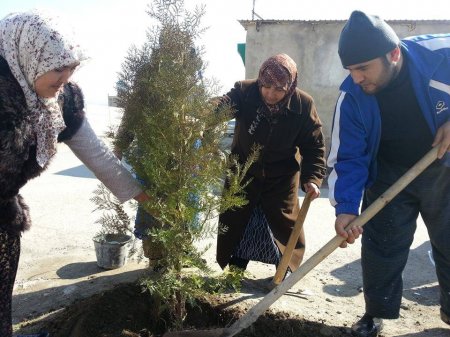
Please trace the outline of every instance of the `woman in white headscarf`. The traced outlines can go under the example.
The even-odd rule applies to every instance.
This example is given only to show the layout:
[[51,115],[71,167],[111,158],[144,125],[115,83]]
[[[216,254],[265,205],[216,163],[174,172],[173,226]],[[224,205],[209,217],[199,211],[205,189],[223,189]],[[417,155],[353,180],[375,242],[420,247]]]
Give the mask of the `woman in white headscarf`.
[[45,170],[56,151],[57,142],[65,142],[86,166],[123,202],[132,198],[142,202],[148,200],[148,196],[142,191],[140,186],[101,141],[96,136],[84,116],[84,105],[82,93],[78,86],[68,81],[75,70],[85,58],[79,46],[61,34],[60,23],[44,14],[36,11],[10,14],[0,21],[0,228],[0,337],[12,337],[11,310],[11,302],[13,286],[17,270],[20,251],[20,233],[30,226],[28,208],[19,193],[21,187]]

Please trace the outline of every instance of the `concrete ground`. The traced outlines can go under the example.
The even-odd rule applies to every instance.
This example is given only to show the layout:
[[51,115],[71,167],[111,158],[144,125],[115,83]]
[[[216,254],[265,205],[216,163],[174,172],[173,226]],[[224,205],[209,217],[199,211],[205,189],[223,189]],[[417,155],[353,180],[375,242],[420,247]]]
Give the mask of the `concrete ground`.
[[[110,288],[116,283],[136,280],[146,271],[146,263],[132,259],[122,268],[108,271],[97,267],[92,238],[100,226],[94,223],[100,214],[93,213],[94,205],[90,200],[98,182],[65,145],[60,145],[58,154],[46,172],[23,188],[21,192],[30,207],[33,225],[30,231],[24,233],[22,240],[22,253],[14,290],[13,307],[13,320],[16,324],[58,309],[78,299]],[[350,248],[337,250],[299,282],[289,293],[274,304],[273,308],[294,312],[309,320],[340,326],[350,326],[364,310],[363,297],[361,293],[360,246],[359,241]],[[394,336],[427,337],[450,336],[450,329],[438,319],[438,288],[434,268],[428,256],[430,246],[424,225],[420,220],[404,277],[405,281],[404,301],[400,320],[386,322],[385,337]],[[334,211],[327,199],[327,190],[323,189],[321,198],[313,202],[305,223],[307,242],[306,260],[334,236]],[[275,270],[273,266],[251,262],[249,268],[249,281],[273,276]],[[100,135],[111,116],[93,114],[90,120]],[[243,293],[242,298],[252,304],[260,300],[264,294]],[[215,269],[220,270],[214,260],[215,245],[207,253],[206,258]]]

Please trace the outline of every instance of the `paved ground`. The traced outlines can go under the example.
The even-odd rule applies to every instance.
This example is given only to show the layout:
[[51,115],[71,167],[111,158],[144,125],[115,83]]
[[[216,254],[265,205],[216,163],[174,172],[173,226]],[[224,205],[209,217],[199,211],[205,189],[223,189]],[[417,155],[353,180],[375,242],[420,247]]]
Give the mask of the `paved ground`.
[[[58,309],[78,298],[85,297],[108,288],[118,282],[136,280],[145,270],[145,264],[132,259],[121,269],[106,271],[97,267],[92,239],[99,226],[94,224],[99,214],[92,213],[94,206],[89,200],[98,182],[93,176],[72,154],[65,145],[61,145],[58,154],[48,171],[25,187],[21,192],[30,206],[33,223],[32,229],[23,235],[22,252],[14,293],[13,307],[13,319],[15,323]],[[360,247],[358,243],[347,249],[339,249],[307,275],[287,296],[283,296],[274,306],[277,310],[287,310],[301,315],[306,319],[339,326],[349,326],[363,310],[363,298],[360,292],[361,282],[359,259]],[[429,243],[424,224],[420,222],[404,276],[405,282],[404,300],[401,319],[387,322],[385,337],[394,336],[425,337],[450,336],[450,329],[438,319],[438,288],[434,269],[428,257]],[[328,192],[324,189],[321,198],[313,202],[306,220],[307,249],[306,258],[310,256],[334,236],[333,223],[334,219],[333,210],[326,198]],[[249,280],[274,276],[274,267],[252,262],[249,267]],[[107,115],[95,115],[91,118],[98,132],[102,131],[111,118]],[[264,295],[250,291],[241,295],[242,299],[254,303]],[[214,269],[219,270],[214,258],[214,245],[206,255]]]

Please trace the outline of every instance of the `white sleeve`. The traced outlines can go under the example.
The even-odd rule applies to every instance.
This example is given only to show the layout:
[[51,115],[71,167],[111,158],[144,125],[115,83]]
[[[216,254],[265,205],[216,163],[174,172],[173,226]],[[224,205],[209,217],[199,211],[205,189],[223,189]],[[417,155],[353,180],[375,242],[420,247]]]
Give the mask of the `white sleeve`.
[[131,174],[121,163],[117,157],[113,154],[102,140],[98,138],[86,118],[81,127],[71,139],[65,142],[73,152],[95,175],[122,203],[138,195],[142,190],[140,184],[135,180]]

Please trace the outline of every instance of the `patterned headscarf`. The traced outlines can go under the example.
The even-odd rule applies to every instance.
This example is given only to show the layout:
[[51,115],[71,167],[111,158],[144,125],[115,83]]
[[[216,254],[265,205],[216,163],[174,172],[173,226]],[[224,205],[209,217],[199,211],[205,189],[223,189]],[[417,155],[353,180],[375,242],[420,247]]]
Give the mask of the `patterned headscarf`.
[[276,119],[277,116],[287,104],[294,92],[297,86],[297,67],[295,62],[286,54],[278,54],[266,60],[262,65],[259,72],[258,80],[257,81],[261,92],[261,86],[272,86],[284,88],[286,89],[286,94],[277,104],[269,104],[262,100],[262,104],[258,107],[256,117],[252,122],[247,132],[252,135],[254,134],[262,118],[269,120],[270,122]]
[[259,87],[266,86],[272,86],[284,88],[287,90],[286,94],[280,102],[272,105],[264,102],[269,114],[274,114],[279,112],[287,103],[295,91],[297,84],[297,67],[295,62],[286,54],[278,54],[271,57],[263,63],[259,71],[258,82]]
[[79,46],[71,42],[68,38],[70,34],[62,36],[63,27],[55,19],[36,11],[15,13],[9,15],[0,21],[0,54],[7,62],[13,75],[21,87],[25,97],[33,130],[36,138],[37,154],[37,162],[42,168],[56,152],[57,136],[65,127],[60,107],[57,103],[57,97],[51,98],[41,98],[35,93],[34,83],[36,79],[47,72],[82,61],[85,57]]

